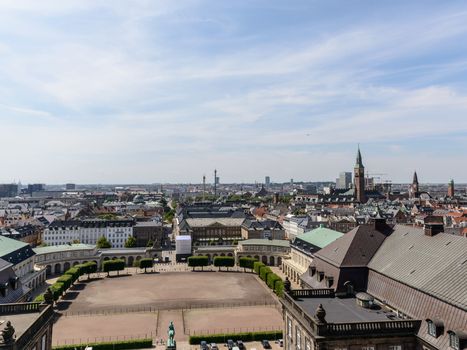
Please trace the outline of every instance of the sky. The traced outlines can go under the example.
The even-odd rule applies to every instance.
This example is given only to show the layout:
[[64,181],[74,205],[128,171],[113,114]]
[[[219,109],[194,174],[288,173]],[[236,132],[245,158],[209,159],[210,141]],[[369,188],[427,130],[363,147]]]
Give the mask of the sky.
[[467,182],[467,3],[463,1],[419,1],[209,0],[88,1],[82,0],[1,0],[0,5],[0,148],[3,152],[0,165],[0,182],[45,183],[118,183],[201,182],[204,173],[210,181],[215,167],[222,182],[262,182],[267,174],[273,182],[334,180],[340,171],[352,171],[359,143],[367,172],[395,182],[410,182],[415,169],[421,182]]

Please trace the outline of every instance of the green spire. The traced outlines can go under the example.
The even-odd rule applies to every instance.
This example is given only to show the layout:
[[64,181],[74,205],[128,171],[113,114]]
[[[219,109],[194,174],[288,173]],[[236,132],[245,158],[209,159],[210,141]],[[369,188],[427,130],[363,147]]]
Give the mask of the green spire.
[[359,146],[358,145],[358,150],[356,160],[356,167],[361,168],[363,168],[364,167],[362,162],[362,158]]

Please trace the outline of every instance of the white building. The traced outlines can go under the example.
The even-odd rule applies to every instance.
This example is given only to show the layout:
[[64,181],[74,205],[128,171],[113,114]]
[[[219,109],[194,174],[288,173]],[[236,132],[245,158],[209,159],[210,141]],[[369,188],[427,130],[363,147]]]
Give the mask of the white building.
[[43,241],[48,245],[62,245],[77,242],[85,244],[95,245],[100,237],[104,236],[111,244],[113,248],[123,248],[126,240],[133,235],[134,220],[80,220],[58,221],[56,220],[43,232]]

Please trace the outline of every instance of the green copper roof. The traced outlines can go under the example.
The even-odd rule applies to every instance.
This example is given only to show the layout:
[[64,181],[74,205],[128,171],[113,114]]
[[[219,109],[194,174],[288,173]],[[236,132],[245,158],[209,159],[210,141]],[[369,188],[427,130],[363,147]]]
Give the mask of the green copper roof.
[[65,244],[65,245],[48,246],[42,247],[37,247],[32,250],[37,254],[44,254],[57,252],[68,251],[80,250],[87,249],[92,249],[96,247],[94,245],[80,244],[73,244],[69,245]]
[[25,246],[28,246],[28,244],[17,240],[8,238],[1,235],[0,236],[0,257],[5,256]]
[[289,247],[291,243],[287,240],[279,240],[259,239],[247,239],[249,240],[244,240],[239,242],[239,244],[244,245],[263,245],[272,246]]
[[315,246],[322,248],[326,246],[344,235],[343,233],[336,231],[321,226],[317,228],[297,236],[297,238]]

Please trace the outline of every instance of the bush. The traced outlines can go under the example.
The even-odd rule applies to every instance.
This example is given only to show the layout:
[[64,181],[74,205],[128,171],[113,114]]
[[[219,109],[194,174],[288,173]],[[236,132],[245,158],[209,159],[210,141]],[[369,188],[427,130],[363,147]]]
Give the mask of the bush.
[[108,273],[107,274],[109,275],[111,271],[116,271],[118,272],[124,269],[125,268],[125,264],[124,260],[120,259],[115,259],[113,260],[108,260],[103,262],[103,271]]
[[257,261],[255,263],[254,261],[254,266],[253,268],[255,273],[259,275],[260,271],[260,268],[264,266],[265,266],[264,263]]
[[281,280],[281,279],[278,275],[274,273],[271,273],[267,275],[267,284],[270,289],[274,290],[276,281]]
[[63,283],[57,282],[53,284],[50,287],[53,294],[54,301],[57,301],[60,296],[62,295],[65,290]]
[[284,282],[280,279],[275,281],[274,290],[275,294],[279,296],[279,297],[283,297],[284,291]]
[[81,274],[87,274],[89,279],[91,273],[96,273],[98,269],[98,266],[96,262],[90,261],[92,262],[89,262],[82,264],[80,270],[81,270]]
[[64,273],[64,275],[68,275],[72,276],[73,280],[72,284],[73,283],[78,279],[81,275],[82,274],[81,269],[78,264],[76,266],[69,269]]
[[232,339],[234,341],[241,340],[245,342],[255,341],[270,340],[275,340],[283,338],[283,331],[264,331],[262,332],[248,332],[232,334],[232,333],[208,335],[198,335],[189,337],[189,343],[192,345],[200,344],[201,341],[207,341],[207,343],[225,343],[228,339]]
[[153,348],[153,343],[152,339],[135,339],[137,340],[132,340],[109,342],[95,343],[70,345],[60,346],[53,347],[53,350],[84,350],[88,346],[93,348],[93,350],[121,350]]
[[193,267],[193,271],[195,267],[200,267],[203,269],[204,266],[208,266],[209,264],[209,257],[207,256],[192,256],[188,258],[188,266]]
[[39,303],[43,303],[45,302],[44,295],[45,294],[41,294],[37,296],[36,297],[34,300],[34,302]]
[[254,268],[254,263],[258,261],[257,260],[253,258],[244,257],[240,257],[242,258],[239,258],[239,266],[245,269],[247,268],[253,270]]
[[226,256],[216,256],[218,257],[214,257],[214,266],[219,267],[219,271],[220,269],[220,267],[231,267],[235,266],[235,259],[234,257]]
[[266,282],[267,282],[267,278],[268,274],[272,273],[272,270],[267,266],[263,266],[260,268],[260,272],[259,275],[262,280]]
[[151,258],[143,258],[136,262],[138,262],[138,267],[145,270],[144,272],[146,273],[146,269],[148,268],[152,268],[154,264],[154,260]]
[[63,275],[57,279],[57,282],[59,282],[63,284],[65,290],[69,288],[72,284],[74,281],[74,279],[72,275],[65,274]]

